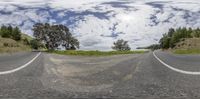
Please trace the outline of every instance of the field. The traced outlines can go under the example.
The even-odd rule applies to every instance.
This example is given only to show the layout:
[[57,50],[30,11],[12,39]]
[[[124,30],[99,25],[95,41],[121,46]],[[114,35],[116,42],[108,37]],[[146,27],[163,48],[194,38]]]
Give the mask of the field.
[[108,56],[112,55],[127,54],[139,54],[147,52],[148,51],[76,51],[70,50],[68,51],[49,51],[47,52],[63,55],[68,55],[83,56]]

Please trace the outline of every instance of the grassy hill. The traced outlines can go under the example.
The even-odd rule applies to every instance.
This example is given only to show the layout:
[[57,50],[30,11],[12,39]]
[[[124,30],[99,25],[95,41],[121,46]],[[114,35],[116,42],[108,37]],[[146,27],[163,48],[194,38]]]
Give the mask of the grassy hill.
[[21,32],[21,31],[19,27],[14,27],[10,25],[1,25],[0,28],[0,53],[9,53],[23,51],[27,51],[31,50],[30,43],[30,42],[33,38],[32,37],[25,34]]
[[177,43],[174,49],[174,53],[179,54],[200,54],[200,38],[186,38],[184,39],[183,39],[179,42]]
[[23,33],[24,34],[21,34],[22,39],[28,39],[26,40],[31,41],[33,38],[32,37],[28,35]]
[[186,38],[184,39],[183,39],[179,42],[176,44],[175,49],[200,49],[200,38]]
[[164,36],[160,39],[159,44],[160,42],[160,48],[165,50],[170,49],[174,50],[172,51],[178,54],[200,54],[200,28],[193,28],[179,27],[181,28],[173,29],[175,28],[170,28],[168,32],[162,35]]
[[2,38],[0,35],[0,53],[10,53],[17,52],[26,51],[30,51],[31,49],[29,45],[28,46],[24,40],[26,37],[29,42],[32,38],[29,36],[25,34],[22,34],[22,40],[18,41],[16,41],[10,38]]

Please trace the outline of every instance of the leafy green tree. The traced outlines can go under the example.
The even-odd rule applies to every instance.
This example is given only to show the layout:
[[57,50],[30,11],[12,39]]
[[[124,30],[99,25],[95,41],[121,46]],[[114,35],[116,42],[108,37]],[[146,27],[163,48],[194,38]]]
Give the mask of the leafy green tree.
[[167,49],[170,48],[170,42],[171,38],[167,36],[169,35],[166,34],[165,33],[160,41],[160,44],[163,49]]
[[172,37],[175,31],[173,28],[170,28],[168,32],[168,37]]
[[10,37],[12,36],[13,28],[10,24],[7,28],[7,31]]
[[1,25],[1,33],[0,33],[2,37],[6,38],[10,38],[11,36],[12,31],[11,33],[8,29],[9,28],[4,25],[2,27]]
[[199,38],[200,36],[200,29],[198,28],[193,31],[191,32],[193,33],[191,33],[193,37]]
[[112,49],[119,51],[127,51],[131,50],[131,49],[128,44],[128,41],[126,41],[122,39],[118,40],[112,44],[114,44],[114,46],[112,46]]
[[17,41],[21,40],[21,32],[19,28],[17,27],[15,27],[12,31],[12,38]]
[[170,28],[167,35],[168,35],[168,37],[166,41],[168,41],[165,43],[169,44],[165,47],[169,48],[172,48],[174,46],[172,40],[172,38],[175,32],[175,29],[171,28]]
[[13,28],[10,24],[9,26],[2,25],[0,29],[0,36],[4,37],[5,38],[11,38],[17,41],[21,40],[21,32],[19,28],[17,27]]
[[[79,48],[79,41],[76,39],[72,37],[71,38],[67,38],[69,39],[69,43],[66,43],[62,45],[64,46],[66,50],[76,50],[76,48]],[[68,41],[68,40],[67,39],[67,41]]]
[[42,23],[38,23],[34,25],[33,29],[34,33],[33,34],[36,38],[36,39],[40,40],[40,41],[45,43],[47,49],[51,50],[55,50],[56,49],[60,46],[63,46],[67,49],[65,50],[75,49],[79,48],[79,43],[77,39],[73,37],[71,33],[70,33],[68,28],[66,26],[62,25],[51,25],[47,23],[43,24]]
[[32,49],[34,49],[38,50],[40,46],[40,42],[38,40],[34,39],[30,41],[30,45]]

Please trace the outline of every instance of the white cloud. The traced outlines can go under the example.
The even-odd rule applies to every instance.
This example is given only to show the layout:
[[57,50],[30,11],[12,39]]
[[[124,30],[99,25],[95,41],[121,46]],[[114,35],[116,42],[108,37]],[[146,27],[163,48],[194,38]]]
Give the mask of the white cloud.
[[87,50],[91,49],[96,50],[110,50],[113,42],[120,38],[128,40],[132,48],[135,48],[139,46],[146,46],[150,44],[157,43],[159,39],[163,33],[167,32],[168,28],[173,27],[187,26],[196,27],[200,27],[200,0],[135,0],[75,0],[35,0],[0,0],[0,24],[7,24],[20,25],[24,32],[31,34],[31,29],[32,25],[36,22],[40,22],[59,23],[68,25],[76,37],[80,40],[81,44],[81,49]]

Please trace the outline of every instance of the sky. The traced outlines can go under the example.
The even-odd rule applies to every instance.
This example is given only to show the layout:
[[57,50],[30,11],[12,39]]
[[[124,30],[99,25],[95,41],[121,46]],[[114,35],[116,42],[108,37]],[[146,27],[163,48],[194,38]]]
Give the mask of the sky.
[[20,27],[24,33],[32,35],[32,27],[35,23],[39,22],[44,23],[59,24],[63,24],[67,26],[73,34],[80,42],[80,46],[81,50],[111,50],[111,47],[114,41],[121,39],[127,40],[132,49],[139,47],[148,46],[148,45],[157,43],[163,34],[167,32],[169,28],[187,27],[191,27],[195,28],[200,27],[200,0],[58,0],[0,0],[0,25],[4,24],[7,25],[9,24]]

